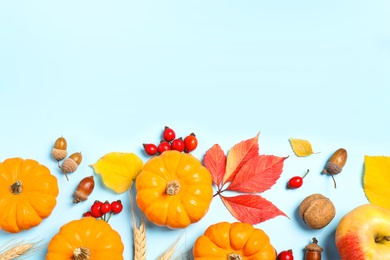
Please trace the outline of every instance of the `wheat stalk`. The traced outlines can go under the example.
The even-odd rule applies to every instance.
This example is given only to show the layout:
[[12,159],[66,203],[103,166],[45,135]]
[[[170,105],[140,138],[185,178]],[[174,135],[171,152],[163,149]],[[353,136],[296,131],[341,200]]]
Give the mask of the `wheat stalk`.
[[191,249],[187,249],[189,250],[186,250],[182,252],[177,256],[172,259],[173,260],[189,260],[193,258],[191,258],[192,254],[192,250]]
[[139,228],[137,228],[134,224],[133,228],[134,242],[134,260],[146,260],[146,226],[144,221],[142,218]]
[[[135,215],[133,192],[132,194],[132,189],[130,186],[129,192],[131,207],[133,236],[134,250],[134,260],[146,260],[147,248],[147,244],[146,225],[144,220],[141,216],[140,224],[138,228],[136,216]],[[165,252],[156,259],[161,260],[189,260],[189,254],[186,250],[174,258],[172,258],[177,248],[183,234],[180,234],[179,236]]]
[[174,254],[177,247],[179,243],[182,236],[182,234],[179,235],[179,236],[172,244],[163,254],[158,257],[158,260],[168,260],[172,259],[173,254]]
[[33,244],[20,244],[22,245],[17,245],[13,247],[7,251],[0,255],[0,259],[3,260],[9,260],[14,259],[20,256],[21,256],[31,249],[33,246]]
[[9,260],[17,258],[25,254],[37,244],[36,242],[25,243],[19,242],[20,243],[15,243],[15,245],[10,245],[3,250],[3,252],[0,252],[0,260]]
[[137,227],[137,225],[135,215],[134,204],[134,200],[131,187],[130,187],[129,191],[131,206],[132,219],[133,227],[134,252],[134,260],[146,260],[146,252],[147,247],[146,234],[146,226],[145,222],[143,218],[141,218],[141,222],[139,227]]
[[173,255],[175,251],[175,247],[171,247],[158,259],[161,260],[170,260]]

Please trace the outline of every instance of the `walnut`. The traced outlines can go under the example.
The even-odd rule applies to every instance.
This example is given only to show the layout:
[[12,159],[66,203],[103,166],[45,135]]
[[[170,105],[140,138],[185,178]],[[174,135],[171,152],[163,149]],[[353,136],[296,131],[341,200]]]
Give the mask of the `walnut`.
[[299,214],[303,221],[310,227],[316,229],[320,229],[326,226],[331,222],[335,215],[335,208],[333,203],[327,198],[320,194],[312,194],[304,199],[301,203],[299,207]]

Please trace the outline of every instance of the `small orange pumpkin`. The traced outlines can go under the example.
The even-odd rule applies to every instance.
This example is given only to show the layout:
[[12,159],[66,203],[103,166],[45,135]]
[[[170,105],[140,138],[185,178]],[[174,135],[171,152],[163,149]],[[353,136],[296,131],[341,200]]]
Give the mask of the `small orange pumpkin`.
[[210,173],[201,163],[198,159],[191,154],[170,150],[163,153],[150,159],[145,164],[142,170],[137,177],[136,182],[137,195],[136,196],[136,201],[140,209],[151,222],[157,225],[166,226],[170,228],[184,228],[191,224],[200,220],[208,211],[212,198],[212,182]]
[[8,232],[15,233],[32,228],[40,224],[43,219],[48,217],[51,213],[56,204],[56,199],[59,193],[57,180],[55,176],[51,174],[49,169],[45,166],[32,159],[10,158],[0,163],[0,209],[2,213],[0,215],[0,229]]
[[48,252],[46,256],[46,260],[105,260],[110,259],[115,260],[119,260],[123,259],[124,246],[119,235],[108,223],[103,220],[99,220],[92,217],[85,217],[78,220],[74,220],[62,226],[59,231],[51,240],[48,245]]
[[197,260],[216,259],[239,260],[254,260],[258,259],[265,260],[276,260],[276,252],[274,248],[271,244],[268,235],[263,230],[255,228],[251,225],[247,223],[237,222],[231,224],[227,222],[219,222],[221,223],[214,224],[207,228],[204,234],[197,239],[194,245],[193,250],[194,259]]

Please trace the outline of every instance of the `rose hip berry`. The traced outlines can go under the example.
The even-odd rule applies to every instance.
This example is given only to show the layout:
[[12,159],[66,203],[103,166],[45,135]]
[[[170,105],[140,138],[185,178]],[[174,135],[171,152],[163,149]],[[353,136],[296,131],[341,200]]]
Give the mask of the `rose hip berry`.
[[191,133],[191,134],[185,137],[184,142],[185,148],[185,152],[187,152],[187,153],[192,151],[195,150],[198,144],[198,141],[194,133]]
[[289,189],[293,189],[301,187],[303,183],[303,178],[299,176],[295,176],[291,178],[288,183],[288,187]]
[[171,150],[171,146],[169,142],[165,141],[161,141],[159,145],[158,146],[158,153],[161,154],[166,151]]
[[103,202],[99,201],[95,201],[93,205],[92,204],[91,209],[90,211],[92,216],[96,218],[98,218],[102,217],[103,213],[101,211],[101,207],[103,204]]
[[166,126],[165,127],[163,133],[163,140],[164,140],[168,142],[173,141],[176,137],[175,131],[172,129]]
[[109,213],[111,210],[111,204],[107,201],[106,201],[101,205],[100,210],[102,214],[104,214]]
[[185,145],[183,140],[180,136],[180,138],[173,140],[171,144],[171,149],[174,150],[181,152],[183,152],[185,148]]
[[113,201],[111,204],[111,211],[115,214],[117,214],[121,212],[123,208],[123,206],[120,200],[116,200],[118,201]]
[[302,177],[300,176],[295,176],[291,178],[288,182],[287,187],[289,189],[295,189],[301,187],[303,183],[303,178],[307,176],[306,175],[310,172],[309,171],[308,169],[307,171]]
[[287,250],[280,252],[277,258],[277,260],[294,260],[293,253],[291,249]]
[[144,150],[146,154],[152,156],[157,154],[158,150],[156,145],[154,144],[149,143],[147,144],[143,144]]
[[92,217],[92,214],[89,210],[87,213],[86,211],[83,215],[83,217]]

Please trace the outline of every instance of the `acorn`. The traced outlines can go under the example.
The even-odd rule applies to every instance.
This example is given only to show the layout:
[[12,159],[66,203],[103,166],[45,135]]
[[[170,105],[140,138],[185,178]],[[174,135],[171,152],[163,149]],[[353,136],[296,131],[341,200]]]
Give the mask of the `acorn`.
[[338,148],[340,149],[336,150],[327,163],[324,170],[321,172],[325,174],[328,173],[330,174],[332,178],[334,183],[334,187],[336,188],[336,182],[333,175],[338,174],[342,171],[343,168],[346,163],[347,157],[347,151],[343,148]]
[[313,242],[312,243],[305,246],[306,253],[305,254],[305,260],[321,260],[321,254],[323,250],[323,248],[318,245],[318,242],[316,238],[314,236],[312,239]]
[[305,224],[314,229],[320,229],[326,226],[332,221],[334,217],[336,212],[334,204],[327,198],[321,194],[313,194],[307,197],[303,200],[299,206],[299,216],[301,217]]
[[67,142],[65,138],[61,137],[59,137],[55,142],[51,153],[54,159],[58,161],[58,162],[66,158],[67,154]]
[[75,153],[74,153],[64,160],[61,167],[62,172],[64,173],[68,181],[67,173],[72,173],[76,171],[82,160],[82,157],[81,152],[77,152]]
[[91,194],[94,189],[95,184],[93,176],[89,176],[82,179],[78,185],[78,186],[74,194],[75,200],[74,198],[73,203],[78,203],[82,201],[86,201],[87,200],[89,195]]

